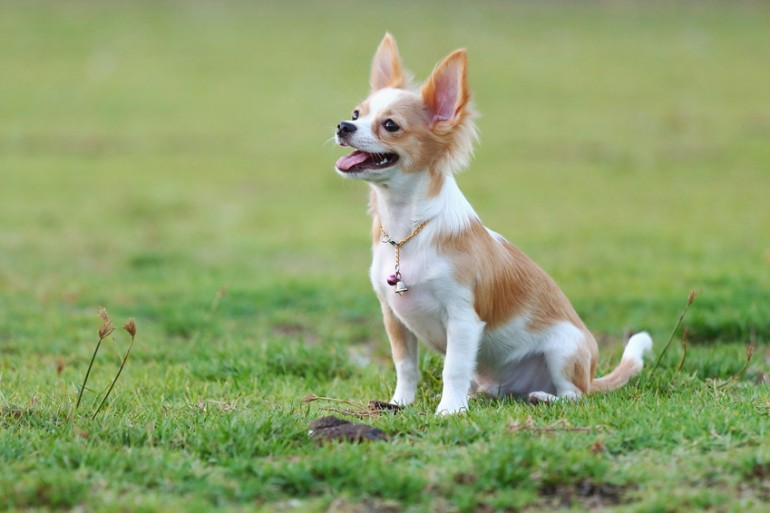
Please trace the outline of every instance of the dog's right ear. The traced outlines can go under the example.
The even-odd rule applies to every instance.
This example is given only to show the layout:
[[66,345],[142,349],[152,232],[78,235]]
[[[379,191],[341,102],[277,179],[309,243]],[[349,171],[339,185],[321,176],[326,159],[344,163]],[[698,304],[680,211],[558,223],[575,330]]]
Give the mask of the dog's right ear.
[[375,54],[372,65],[370,80],[370,85],[373,92],[387,87],[397,88],[401,88],[405,87],[405,81],[397,46],[394,38],[388,33],[386,33]]
[[421,89],[421,94],[426,105],[432,115],[431,126],[441,123],[448,123],[448,127],[455,126],[463,120],[468,114],[468,104],[470,96],[467,83],[467,58],[465,49],[460,49],[452,53],[439,63]]

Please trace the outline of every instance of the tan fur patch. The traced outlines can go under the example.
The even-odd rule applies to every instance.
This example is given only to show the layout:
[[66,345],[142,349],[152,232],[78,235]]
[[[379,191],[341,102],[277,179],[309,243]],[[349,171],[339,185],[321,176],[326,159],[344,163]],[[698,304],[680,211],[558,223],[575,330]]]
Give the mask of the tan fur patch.
[[406,82],[402,68],[396,43],[393,37],[388,33],[386,33],[376,52],[373,60],[370,78],[370,86],[373,91],[387,87],[402,88],[406,86]]
[[437,65],[429,78],[421,88],[421,94],[430,112],[437,112],[439,103],[439,96],[438,91],[446,76],[450,74],[457,75],[452,78],[458,80],[457,97],[453,107],[453,115],[449,118],[438,122],[435,127],[439,133],[447,133],[464,121],[465,108],[470,98],[470,93],[467,84],[467,57],[464,48],[453,52]]
[[369,100],[367,100],[369,99],[365,100],[357,106],[354,110],[355,111],[356,109],[359,113],[359,117],[362,118],[368,115],[369,111],[370,111]]
[[397,362],[405,359],[409,357],[409,353],[406,340],[410,333],[407,327],[401,321],[396,318],[391,309],[384,300],[380,299],[381,306],[384,324],[390,341],[393,359]]
[[586,335],[581,344],[573,356],[565,362],[562,373],[565,377],[583,393],[589,393],[592,381],[595,371],[596,362],[598,358],[598,348],[593,336],[586,331]]
[[485,322],[488,328],[494,328],[502,325],[518,315],[527,314],[530,320],[526,328],[535,331],[549,327],[558,321],[567,321],[579,328],[588,331],[561,290],[545,272],[515,246],[492,236],[477,219],[465,232],[456,235],[446,236],[437,241],[439,246],[453,261],[456,280],[472,285],[474,296],[474,307],[479,318]]
[[626,384],[629,380],[640,372],[642,368],[642,363],[629,359],[622,359],[618,366],[607,375],[591,381],[590,392],[608,392],[621,387]]
[[434,198],[438,196],[442,189],[445,179],[445,174],[433,168],[429,169],[430,176],[430,180],[429,185],[427,190],[427,194],[428,198]]

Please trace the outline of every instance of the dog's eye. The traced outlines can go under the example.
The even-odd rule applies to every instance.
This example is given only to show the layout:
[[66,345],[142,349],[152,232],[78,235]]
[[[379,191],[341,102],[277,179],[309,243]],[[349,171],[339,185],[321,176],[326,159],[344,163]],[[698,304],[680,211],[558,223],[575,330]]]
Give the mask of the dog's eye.
[[352,114],[352,120],[357,120],[359,117],[359,112],[358,110],[354,110]]
[[383,126],[387,131],[391,132],[395,132],[399,130],[401,128],[391,119],[387,119],[383,122]]

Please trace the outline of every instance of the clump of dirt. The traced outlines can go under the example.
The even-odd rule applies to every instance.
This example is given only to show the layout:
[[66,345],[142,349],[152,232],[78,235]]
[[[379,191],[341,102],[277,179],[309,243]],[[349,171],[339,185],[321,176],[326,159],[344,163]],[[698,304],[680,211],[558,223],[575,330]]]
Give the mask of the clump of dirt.
[[628,502],[624,495],[633,487],[625,486],[608,483],[596,483],[589,479],[582,479],[573,483],[542,486],[539,491],[540,495],[553,507],[569,507],[577,504],[589,510],[599,510],[603,508]]

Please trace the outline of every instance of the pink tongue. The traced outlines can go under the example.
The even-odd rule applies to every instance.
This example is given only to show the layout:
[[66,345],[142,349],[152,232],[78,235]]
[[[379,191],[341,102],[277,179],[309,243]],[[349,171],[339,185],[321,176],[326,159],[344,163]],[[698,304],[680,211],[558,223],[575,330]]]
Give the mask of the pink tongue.
[[350,169],[355,166],[364,162],[369,158],[369,154],[360,151],[356,151],[348,155],[344,156],[337,160],[336,167],[342,171],[346,171]]

